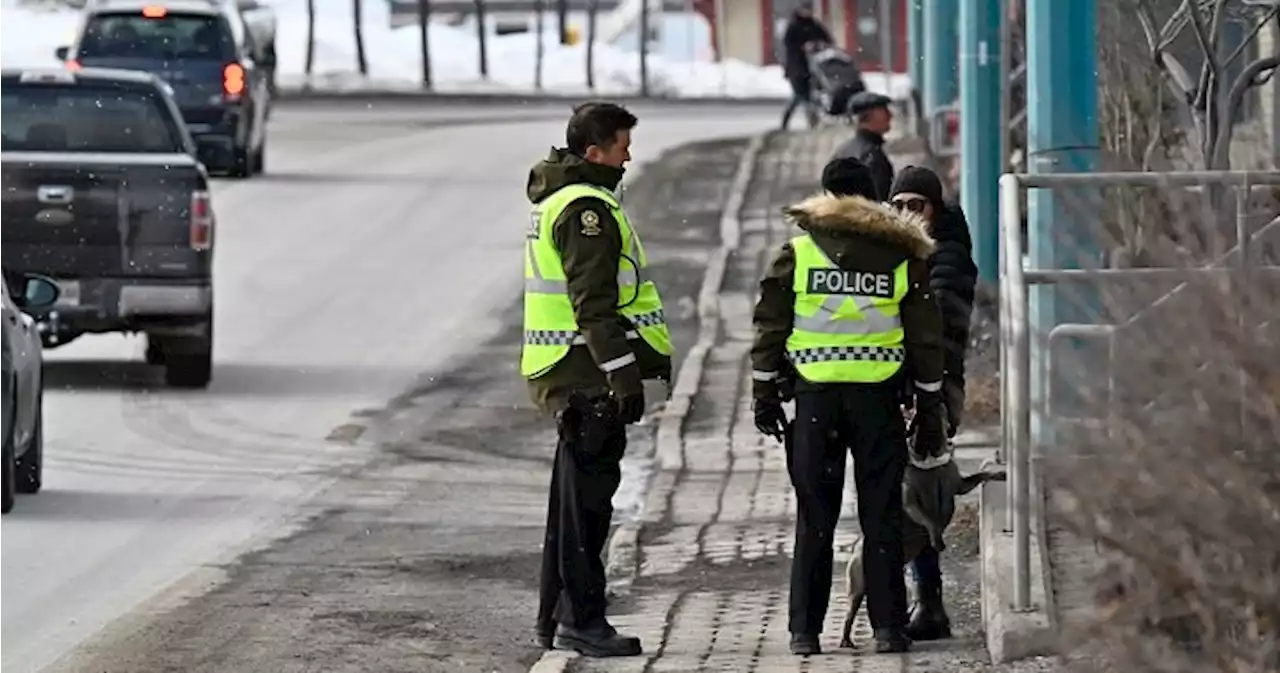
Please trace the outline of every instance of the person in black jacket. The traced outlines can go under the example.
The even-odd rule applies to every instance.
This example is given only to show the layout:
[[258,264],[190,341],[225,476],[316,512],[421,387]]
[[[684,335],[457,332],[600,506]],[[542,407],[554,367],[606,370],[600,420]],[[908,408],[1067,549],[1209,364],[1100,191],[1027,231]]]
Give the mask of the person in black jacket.
[[793,95],[784,111],[782,121],[782,129],[787,130],[791,117],[799,106],[811,106],[811,78],[807,56],[808,50],[816,43],[833,43],[832,37],[829,32],[813,14],[811,0],[800,0],[792,16],[788,22],[783,35],[783,64],[784,74],[791,86]]
[[890,108],[892,100],[883,95],[868,91],[863,91],[851,97],[848,104],[848,114],[856,120],[856,134],[839,146],[832,156],[832,160],[850,157],[858,159],[870,170],[876,184],[874,200],[883,201],[888,199],[894,175],[894,166],[883,149],[885,137],[892,129],[893,114]]
[[[935,241],[935,249],[929,260],[931,288],[943,316],[944,371],[942,393],[947,416],[948,436],[953,437],[962,423],[965,400],[965,358],[968,345],[977,273],[977,268],[972,258],[972,242],[966,219],[959,205],[945,201],[940,178],[932,171],[924,167],[907,166],[898,173],[892,185],[890,203],[896,207],[920,213],[929,221],[931,235]],[[949,638],[951,634],[949,620],[942,601],[942,582],[938,551],[930,547],[913,562],[917,601],[912,608],[907,633],[913,641],[922,641]]]

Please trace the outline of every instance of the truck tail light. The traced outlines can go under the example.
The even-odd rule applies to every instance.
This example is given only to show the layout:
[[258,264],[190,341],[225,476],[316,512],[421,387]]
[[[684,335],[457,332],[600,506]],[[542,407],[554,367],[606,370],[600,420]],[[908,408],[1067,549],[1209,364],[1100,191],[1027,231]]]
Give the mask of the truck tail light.
[[223,73],[223,88],[224,98],[231,100],[238,100],[246,88],[245,75],[245,69],[238,63],[231,63],[224,66]]
[[199,190],[192,193],[190,215],[191,213],[189,240],[190,247],[194,250],[203,251],[211,249],[212,245],[214,219],[210,195],[208,191]]

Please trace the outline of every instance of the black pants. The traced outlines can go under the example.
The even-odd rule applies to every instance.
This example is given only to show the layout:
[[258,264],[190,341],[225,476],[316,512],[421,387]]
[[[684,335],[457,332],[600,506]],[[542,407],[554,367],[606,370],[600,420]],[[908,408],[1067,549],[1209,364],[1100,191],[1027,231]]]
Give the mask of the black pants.
[[792,90],[792,96],[784,110],[781,127],[784,131],[788,128],[792,116],[798,107],[811,105],[811,79],[808,75],[801,77],[788,77]]
[[859,519],[863,535],[867,608],[873,628],[904,627],[907,617],[902,538],[903,530],[902,486],[906,460],[905,430],[897,390],[891,386],[832,385],[819,390],[797,391],[792,445],[788,453],[788,467],[798,504],[795,552],[792,566],[789,629],[791,633],[820,634],[830,598],[833,569],[833,538],[841,506],[847,450],[853,452]]
[[620,462],[626,447],[626,427],[618,419],[613,403],[606,399],[590,401],[576,396],[558,418],[559,437],[552,473],[540,585],[540,604],[537,625],[538,633],[552,633],[557,623],[568,626],[587,627],[604,619],[606,604],[606,581],[602,555],[608,537],[613,510],[611,501],[621,480]]
[[932,546],[928,546],[912,563],[914,579],[918,590],[922,595],[932,590],[940,590],[942,586],[942,578],[940,564],[940,555]]

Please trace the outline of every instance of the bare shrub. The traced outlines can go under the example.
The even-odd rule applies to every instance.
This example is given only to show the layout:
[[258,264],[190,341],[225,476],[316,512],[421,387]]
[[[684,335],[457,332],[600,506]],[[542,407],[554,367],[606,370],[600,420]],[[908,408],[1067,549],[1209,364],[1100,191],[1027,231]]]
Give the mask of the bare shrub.
[[[1188,255],[1185,247],[1169,246],[1148,249],[1149,266],[1187,270],[1187,282],[1125,280],[1057,290],[1058,302],[1079,314],[1119,325],[1112,348],[1077,347],[1054,352],[1054,368],[1067,374],[1066,391],[1054,391],[1056,442],[1044,460],[1046,487],[1055,494],[1053,513],[1084,539],[1096,540],[1109,562],[1098,580],[1095,611],[1065,623],[1066,648],[1078,669],[1173,673],[1218,671],[1236,673],[1280,670],[1280,268],[1273,251],[1280,248],[1280,218],[1257,221],[1249,248],[1253,267],[1240,266],[1238,253],[1210,254],[1230,249],[1235,241],[1206,241],[1206,249]],[[1169,216],[1171,229],[1205,238],[1205,219],[1186,207],[1186,189],[1148,190]],[[1225,267],[1213,274],[1193,271],[1213,256]],[[1077,203],[1083,212],[1097,212],[1097,195]]]

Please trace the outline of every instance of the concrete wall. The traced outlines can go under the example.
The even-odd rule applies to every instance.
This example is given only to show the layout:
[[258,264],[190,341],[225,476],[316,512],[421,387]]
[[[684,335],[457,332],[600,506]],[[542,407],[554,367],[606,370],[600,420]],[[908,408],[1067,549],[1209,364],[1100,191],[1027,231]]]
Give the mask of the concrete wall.
[[848,43],[848,32],[845,27],[849,21],[854,19],[848,15],[848,7],[846,3],[838,0],[831,0],[828,4],[829,10],[829,16],[825,17],[825,21],[839,48],[850,51],[851,47]]
[[726,0],[723,4],[726,14],[724,24],[726,31],[724,38],[725,54],[730,58],[754,64],[763,63],[765,47],[762,36],[762,16],[761,3],[753,0]]

